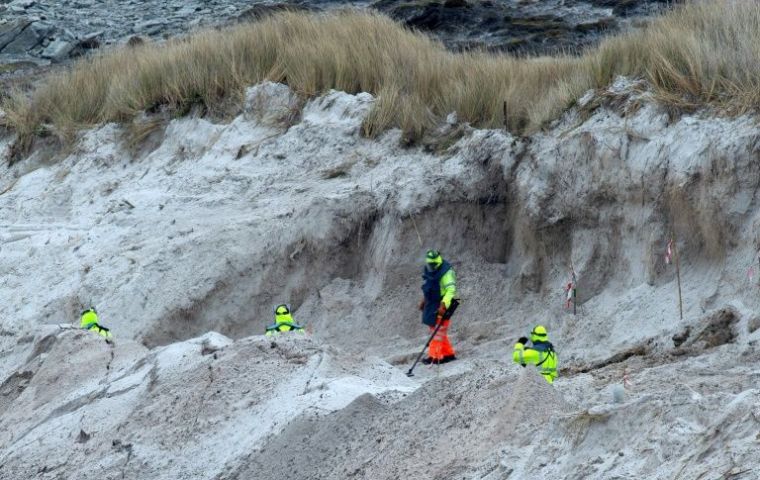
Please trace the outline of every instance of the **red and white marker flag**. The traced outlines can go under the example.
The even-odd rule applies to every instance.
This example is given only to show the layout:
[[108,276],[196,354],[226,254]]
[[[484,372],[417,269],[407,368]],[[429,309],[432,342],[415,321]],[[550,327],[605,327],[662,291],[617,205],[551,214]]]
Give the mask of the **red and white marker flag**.
[[665,263],[669,265],[672,261],[673,251],[673,242],[672,237],[668,242],[665,257]]
[[565,305],[565,309],[570,309],[574,301],[574,295],[577,283],[576,278],[576,273],[573,265],[571,260],[570,267],[570,280],[565,287],[566,298]]

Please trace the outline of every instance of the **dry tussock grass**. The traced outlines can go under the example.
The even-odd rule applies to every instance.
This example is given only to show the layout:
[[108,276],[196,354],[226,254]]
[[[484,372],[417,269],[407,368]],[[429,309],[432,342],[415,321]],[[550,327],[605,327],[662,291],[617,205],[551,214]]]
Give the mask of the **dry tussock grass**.
[[34,136],[51,133],[64,140],[71,140],[79,129],[109,121],[129,121],[142,111],[166,109],[179,116],[198,106],[211,113],[240,100],[246,87],[266,79],[283,82],[302,95],[317,95],[331,88],[352,93],[366,91],[378,95],[378,102],[364,124],[364,133],[371,137],[391,127],[401,127],[406,141],[415,141],[432,125],[452,110],[462,119],[482,128],[503,126],[502,104],[507,101],[509,129],[518,132],[531,131],[556,118],[588,89],[606,87],[617,74],[648,79],[660,100],[681,109],[710,104],[735,114],[758,108],[760,99],[760,4],[746,0],[709,0],[678,8],[639,31],[610,38],[581,56],[562,56],[520,59],[504,55],[475,52],[453,54],[429,37],[408,30],[379,14],[352,12],[325,14],[282,13],[257,22],[221,31],[211,31],[159,45],[147,44],[113,51],[81,61],[63,73],[56,74],[28,97],[13,95],[5,103],[6,123],[18,132],[21,145],[28,145]]

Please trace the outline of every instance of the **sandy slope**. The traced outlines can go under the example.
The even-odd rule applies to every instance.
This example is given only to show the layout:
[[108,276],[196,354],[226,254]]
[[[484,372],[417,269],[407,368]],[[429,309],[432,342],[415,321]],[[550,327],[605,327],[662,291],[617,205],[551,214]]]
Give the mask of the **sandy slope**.
[[[40,150],[0,174],[0,268],[4,273],[0,287],[0,478],[511,478],[715,478],[749,469],[733,478],[756,475],[758,341],[757,189],[760,178],[756,119],[687,116],[672,120],[622,78],[606,93],[587,96],[576,109],[541,133],[519,139],[498,131],[474,131],[451,120],[421,148],[403,149],[396,131],[375,140],[361,138],[360,125],[374,99],[334,92],[300,107],[286,87],[266,83],[250,90],[245,111],[227,125],[196,118],[174,120],[135,153],[123,146],[121,128],[111,124],[85,134],[72,152]],[[441,248],[457,269],[463,303],[452,333],[462,361],[437,368],[422,367],[411,381],[402,374],[425,338],[417,314],[421,253],[429,246]],[[546,323],[561,355],[562,376],[553,388],[508,361],[512,341],[537,322]],[[277,302],[290,301],[310,335],[271,342],[259,335]],[[119,341],[113,349],[93,335],[71,329],[82,306],[94,302]],[[679,321],[674,270],[662,260],[670,229],[679,235],[685,318]],[[571,260],[578,274],[583,310],[575,317],[561,308]]]
[[53,477],[101,478],[105,471],[131,478],[211,478],[226,462],[248,454],[264,435],[281,430],[294,416],[339,410],[359,395],[411,391],[415,386],[401,372],[378,360],[350,361],[304,337],[276,340],[255,337],[235,342],[213,333],[200,338],[148,351],[128,340],[111,347],[85,332],[70,331],[57,332],[55,328],[33,341],[39,353],[20,368],[29,378],[2,416],[3,435],[2,478],[23,478],[31,471],[49,471]]

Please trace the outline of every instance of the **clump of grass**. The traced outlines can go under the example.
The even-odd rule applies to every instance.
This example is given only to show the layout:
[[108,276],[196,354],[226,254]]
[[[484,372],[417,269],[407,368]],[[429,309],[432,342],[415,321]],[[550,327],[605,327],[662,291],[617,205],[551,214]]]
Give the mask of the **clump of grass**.
[[18,132],[20,145],[29,145],[32,138],[44,131],[70,141],[79,129],[110,121],[129,121],[142,111],[168,110],[180,115],[198,106],[210,113],[241,99],[246,87],[266,79],[286,83],[302,96],[317,95],[332,88],[352,93],[367,91],[379,97],[362,130],[371,137],[393,127],[402,128],[406,142],[414,142],[445,115],[456,110],[459,118],[481,128],[503,126],[502,104],[507,101],[508,128],[519,133],[529,132],[558,117],[588,89],[606,87],[617,74],[647,79],[660,101],[682,109],[711,105],[732,113],[744,113],[760,105],[760,3],[740,0],[710,0],[679,7],[640,30],[610,38],[584,54],[534,58],[517,58],[502,54],[448,52],[438,41],[404,28],[377,13],[344,12],[329,14],[284,13],[222,31],[208,31],[161,45],[147,44],[114,50],[77,63],[67,71],[53,75],[29,96],[14,95],[5,101],[6,123]]

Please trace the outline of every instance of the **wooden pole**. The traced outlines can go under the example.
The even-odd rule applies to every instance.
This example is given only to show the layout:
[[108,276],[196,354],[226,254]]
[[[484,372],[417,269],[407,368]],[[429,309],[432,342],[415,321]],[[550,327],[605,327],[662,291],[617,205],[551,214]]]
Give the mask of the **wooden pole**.
[[675,262],[677,277],[678,294],[679,304],[679,311],[680,319],[683,320],[682,295],[681,283],[680,270],[680,260],[678,252],[676,236],[673,230],[671,238],[673,245],[673,253],[675,258]]
[[573,314],[576,315],[577,313],[577,306],[576,308],[577,302],[577,289],[574,285],[573,288]]
[[507,104],[506,99],[503,103],[503,121],[504,119],[505,132],[508,132],[508,125],[507,108]]
[[573,314],[576,315],[577,313],[577,278],[574,270],[573,268],[572,275],[572,284],[573,292],[572,290],[573,306]]

